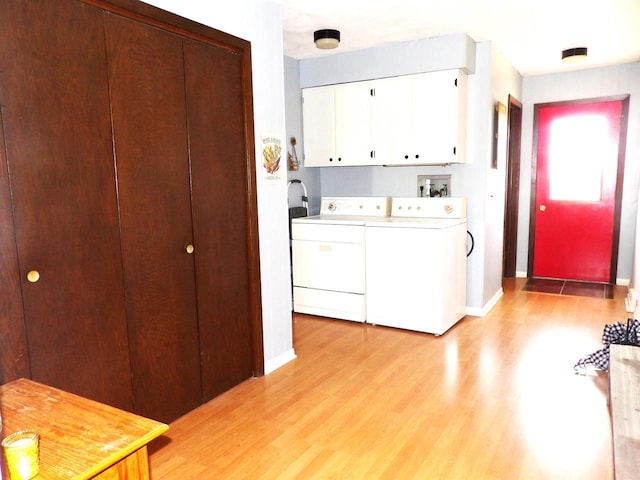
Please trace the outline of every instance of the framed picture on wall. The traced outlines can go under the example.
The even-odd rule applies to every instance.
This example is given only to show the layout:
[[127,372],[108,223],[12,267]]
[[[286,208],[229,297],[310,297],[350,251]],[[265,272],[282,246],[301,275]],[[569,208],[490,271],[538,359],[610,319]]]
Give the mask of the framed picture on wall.
[[496,102],[493,121],[493,147],[491,168],[497,169],[499,164],[505,165],[506,159],[507,135],[507,109],[505,105],[500,102]]
[[262,135],[262,176],[263,180],[269,183],[283,183],[286,175],[285,167],[283,167],[281,163],[282,151],[282,141],[280,136],[276,135]]

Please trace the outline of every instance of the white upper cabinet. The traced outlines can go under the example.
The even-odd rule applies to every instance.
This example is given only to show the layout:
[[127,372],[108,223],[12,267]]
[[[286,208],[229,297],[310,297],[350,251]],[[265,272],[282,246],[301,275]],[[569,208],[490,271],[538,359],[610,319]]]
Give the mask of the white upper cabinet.
[[465,162],[466,114],[466,75],[456,69],[429,73],[383,79],[376,85],[376,99],[382,114],[376,123],[376,130],[381,137],[376,154],[376,159],[379,164],[394,165],[437,164],[460,163]]
[[344,165],[368,165],[372,164],[375,148],[375,144],[372,130],[374,82],[369,81],[337,85],[335,91],[336,126],[335,130],[336,138],[336,152]]
[[305,166],[358,165],[415,165],[461,163],[465,162],[467,86],[466,75],[458,69],[389,78],[369,81],[303,89],[304,103],[303,110]]
[[411,91],[412,79],[408,76],[402,76],[379,80],[375,92],[375,110],[374,130],[377,141],[377,148],[375,156],[377,164],[411,164],[416,157],[409,158],[412,151],[412,119],[411,110],[412,96]]
[[457,71],[443,71],[416,76],[412,86],[413,127],[412,132],[415,150],[421,157],[421,161],[415,163],[441,164],[452,163],[464,163],[466,159],[466,134],[467,78],[464,73]]
[[308,167],[315,166],[324,166],[331,165],[335,157],[335,119],[334,86],[324,86],[322,87],[308,88],[303,90],[303,126],[304,148],[304,165]]
[[373,140],[372,125],[373,91],[371,82],[358,82],[345,84],[303,89],[304,166],[336,166],[371,165],[375,149]]

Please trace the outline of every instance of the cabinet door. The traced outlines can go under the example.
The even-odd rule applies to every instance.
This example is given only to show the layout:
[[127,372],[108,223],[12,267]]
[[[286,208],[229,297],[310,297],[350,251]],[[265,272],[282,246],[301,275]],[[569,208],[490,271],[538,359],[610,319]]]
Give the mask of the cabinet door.
[[[0,87],[7,162],[9,168],[21,286],[32,379],[122,408],[131,409],[132,401],[115,183],[104,38],[100,11],[77,2],[57,0],[38,2],[23,0],[3,0],[0,4],[0,72]],[[39,271],[39,280],[33,284],[27,280],[27,272]],[[12,305],[19,304],[20,298],[10,298]],[[11,291],[3,288],[1,295],[11,295]]]
[[194,263],[193,256],[185,250],[193,241],[183,59],[182,38],[118,16],[104,14],[107,47],[120,213],[122,248],[131,357],[131,371],[136,413],[167,422],[171,421],[201,404],[201,388]]
[[250,105],[250,100],[244,97],[244,81],[247,69],[242,55],[193,41],[184,41],[186,90],[192,178],[193,219],[203,391],[205,402],[254,375],[254,352],[259,350],[261,356],[261,337],[254,340],[260,345],[254,345],[252,335],[252,318],[257,317],[261,307],[260,292],[253,289],[257,246],[252,241],[251,231],[256,229],[254,160],[248,152],[255,147],[249,143],[245,132],[252,128],[251,120],[245,108],[245,102]]
[[450,104],[448,109],[453,117],[450,121],[454,125],[455,137],[455,150],[451,162],[462,163],[466,162],[467,124],[468,81],[467,74],[459,70],[451,73],[456,75],[456,79],[450,78],[449,82],[454,81],[455,88],[450,91]]
[[373,121],[373,134],[376,144],[376,163],[383,165],[396,165],[409,163],[410,156],[415,154],[412,150],[412,144],[411,89],[411,84],[409,76],[385,78],[376,82],[375,91]]
[[303,126],[304,148],[304,166],[308,167],[319,166],[330,166],[338,164],[340,159],[336,156],[335,135],[335,117],[334,86],[308,88],[303,90]]
[[355,82],[346,84],[336,85],[334,89],[335,107],[335,147],[338,165],[371,165],[374,161],[375,147],[372,135],[372,119],[374,92],[374,82]]
[[377,142],[376,159],[379,164],[393,164],[397,165],[458,163],[464,161],[466,131],[464,127],[466,120],[466,76],[457,70],[444,71],[390,78],[377,81],[376,85],[375,110],[373,114],[374,122],[374,136]]
[[465,119],[460,119],[459,103],[458,98],[459,94],[458,81],[459,72],[455,69],[412,76],[412,132],[414,156],[415,163],[421,163],[438,164],[459,162],[463,155],[459,150],[464,142],[459,142],[459,123]]
[[305,166],[346,166],[375,164],[375,143],[373,137],[373,123],[372,118],[373,108],[374,82],[356,82],[345,84],[310,88],[303,90],[303,124],[305,155]]

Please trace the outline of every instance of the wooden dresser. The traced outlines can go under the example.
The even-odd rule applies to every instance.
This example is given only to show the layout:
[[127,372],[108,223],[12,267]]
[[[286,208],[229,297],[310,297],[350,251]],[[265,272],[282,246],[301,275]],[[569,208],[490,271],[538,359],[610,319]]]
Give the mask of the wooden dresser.
[[167,425],[26,379],[19,379],[0,387],[0,403],[2,410],[3,436],[25,429],[37,430],[40,434],[40,467],[39,480],[54,479],[150,479],[147,444],[167,430]]
[[640,466],[640,346],[610,344],[610,353],[609,377],[610,381],[610,405],[612,421],[613,447],[615,480],[634,480],[639,478]]

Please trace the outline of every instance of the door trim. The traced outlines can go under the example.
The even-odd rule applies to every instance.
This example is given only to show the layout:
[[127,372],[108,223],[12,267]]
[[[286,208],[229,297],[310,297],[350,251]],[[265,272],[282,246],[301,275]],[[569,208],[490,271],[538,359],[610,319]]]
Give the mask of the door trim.
[[505,208],[503,259],[503,277],[511,278],[516,276],[517,250],[518,213],[519,205],[519,187],[521,156],[522,103],[509,94],[508,101],[507,146],[507,160]]
[[616,284],[619,248],[620,226],[622,203],[622,189],[623,185],[628,123],[629,95],[620,95],[534,104],[533,142],[531,169],[531,180],[529,226],[528,261],[528,268],[527,277],[532,278],[534,259],[536,203],[538,146],[539,124],[539,112],[540,108],[570,106],[619,101],[621,102],[621,118],[617,167],[614,214],[614,219],[609,285]]

